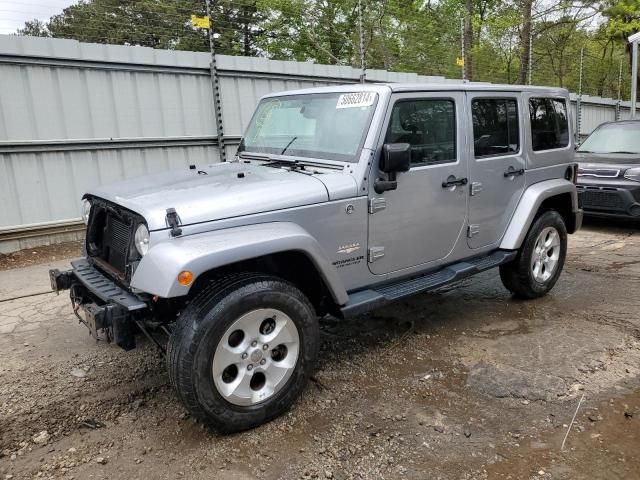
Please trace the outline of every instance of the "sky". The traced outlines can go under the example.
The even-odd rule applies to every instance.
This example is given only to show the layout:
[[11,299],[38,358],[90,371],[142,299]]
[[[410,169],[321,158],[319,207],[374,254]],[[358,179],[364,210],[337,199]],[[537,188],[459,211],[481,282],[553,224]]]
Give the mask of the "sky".
[[0,34],[9,34],[24,26],[25,21],[34,19],[35,18],[46,21],[53,15],[61,13],[62,9],[76,2],[78,0],[0,0]]

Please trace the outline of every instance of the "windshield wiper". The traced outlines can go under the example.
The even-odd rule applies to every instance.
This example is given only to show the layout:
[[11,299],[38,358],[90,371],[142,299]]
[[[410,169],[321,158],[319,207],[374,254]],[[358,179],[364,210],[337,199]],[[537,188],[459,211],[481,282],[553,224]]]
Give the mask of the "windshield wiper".
[[298,137],[296,136],[294,136],[283,149],[280,154],[280,155],[284,155],[285,153],[288,149],[294,142]]
[[640,154],[640,152],[622,151],[613,151],[608,153],[617,154]]
[[285,166],[290,167],[292,170],[297,169],[304,169],[304,166],[300,165],[299,164],[298,160],[272,159],[262,166]]

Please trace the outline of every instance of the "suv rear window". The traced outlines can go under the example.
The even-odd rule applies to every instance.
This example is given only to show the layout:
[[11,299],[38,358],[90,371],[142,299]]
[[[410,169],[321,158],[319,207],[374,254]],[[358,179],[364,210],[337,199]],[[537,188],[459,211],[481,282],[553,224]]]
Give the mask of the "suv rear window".
[[532,147],[534,151],[546,150],[567,147],[569,144],[569,140],[568,119],[565,99],[541,98],[530,98],[529,105],[532,140]]
[[517,101],[513,99],[499,98],[479,98],[472,101],[472,110],[475,157],[510,155],[519,151],[519,134]]

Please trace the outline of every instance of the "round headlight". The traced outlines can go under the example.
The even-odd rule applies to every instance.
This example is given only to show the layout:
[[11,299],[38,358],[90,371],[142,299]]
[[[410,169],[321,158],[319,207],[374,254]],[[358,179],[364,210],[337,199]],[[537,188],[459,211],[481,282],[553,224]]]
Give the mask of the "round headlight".
[[83,198],[81,208],[81,212],[82,218],[86,226],[88,223],[91,207],[91,204],[89,200]]
[[144,224],[140,224],[136,229],[134,237],[135,247],[138,252],[143,257],[147,252],[149,248],[149,232],[147,228]]

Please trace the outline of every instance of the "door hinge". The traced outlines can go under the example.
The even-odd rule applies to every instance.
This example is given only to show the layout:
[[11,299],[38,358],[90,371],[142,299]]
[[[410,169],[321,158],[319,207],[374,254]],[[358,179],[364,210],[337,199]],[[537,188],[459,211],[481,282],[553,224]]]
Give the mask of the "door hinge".
[[368,249],[368,262],[371,263],[375,262],[377,260],[381,259],[385,255],[384,251],[384,247],[372,247]]
[[371,198],[369,201],[369,213],[372,214],[385,209],[386,207],[386,202],[385,198],[379,197],[375,198]]
[[467,235],[469,237],[467,238],[471,238],[480,232],[480,226],[476,224],[470,224],[468,227]]
[[473,196],[474,196],[483,191],[483,188],[482,183],[478,182],[472,182],[471,184],[470,195]]

